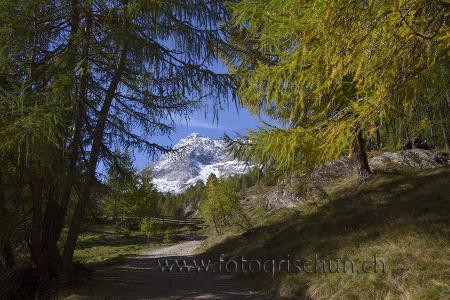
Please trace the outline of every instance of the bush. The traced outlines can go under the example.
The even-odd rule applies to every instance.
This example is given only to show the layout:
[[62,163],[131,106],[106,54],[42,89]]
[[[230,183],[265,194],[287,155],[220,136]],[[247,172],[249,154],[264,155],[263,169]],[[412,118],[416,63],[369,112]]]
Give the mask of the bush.
[[149,242],[150,238],[150,236],[159,236],[160,232],[162,228],[160,223],[148,217],[144,217],[146,218],[143,218],[139,225],[140,231],[147,235],[147,242]]

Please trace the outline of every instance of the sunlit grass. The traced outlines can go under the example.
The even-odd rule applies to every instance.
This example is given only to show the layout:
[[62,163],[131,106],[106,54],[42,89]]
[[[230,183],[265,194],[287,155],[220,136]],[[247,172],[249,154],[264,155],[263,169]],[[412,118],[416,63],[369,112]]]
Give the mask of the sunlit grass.
[[85,231],[80,234],[77,246],[74,255],[74,259],[88,266],[95,266],[101,264],[105,264],[109,265],[117,263],[123,257],[136,254],[145,249],[171,244],[177,241],[177,235],[189,232],[190,228],[167,228],[158,232],[148,240],[147,236],[143,233],[138,231],[129,231],[119,226],[107,225],[95,225],[88,227]]

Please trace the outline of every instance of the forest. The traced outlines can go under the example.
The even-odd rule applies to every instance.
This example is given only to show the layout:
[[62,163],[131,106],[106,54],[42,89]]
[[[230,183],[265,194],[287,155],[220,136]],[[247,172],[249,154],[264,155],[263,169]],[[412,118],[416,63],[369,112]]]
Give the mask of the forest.
[[[202,218],[207,226],[205,235],[222,236],[231,228],[246,232],[252,237],[258,236],[255,208],[241,201],[250,194],[295,178],[311,184],[319,167],[344,157],[355,160],[356,189],[371,187],[380,175],[368,162],[374,155],[389,151],[430,150],[447,159],[450,152],[450,35],[449,26],[450,2],[445,0],[209,0],[0,0],[0,299],[44,299],[57,290],[77,283],[81,268],[75,256],[85,229],[94,223],[122,226],[123,219],[145,219],[128,226],[138,230],[149,226],[146,217],[165,216]],[[155,141],[154,136],[169,136],[177,131],[176,119],[189,119],[193,112],[204,107],[207,98],[216,123],[220,123],[221,112],[228,107],[238,107],[259,116],[267,116],[274,124],[262,120],[258,127],[232,137],[226,136],[229,154],[254,166],[246,175],[218,178],[214,175],[177,195],[163,194],[153,187],[151,170],[138,170],[133,164],[133,153],[138,150],[153,159],[176,150]],[[439,279],[447,293],[433,294],[438,300],[448,296],[449,274]],[[11,293],[18,286],[31,290],[31,294]],[[212,67],[220,62],[227,72],[220,72]],[[436,202],[441,212],[446,213],[444,202]],[[305,299],[323,299],[311,292]],[[449,244],[443,243],[442,250],[448,254]],[[448,177],[446,172],[434,182]],[[450,200],[444,192],[442,201]]]

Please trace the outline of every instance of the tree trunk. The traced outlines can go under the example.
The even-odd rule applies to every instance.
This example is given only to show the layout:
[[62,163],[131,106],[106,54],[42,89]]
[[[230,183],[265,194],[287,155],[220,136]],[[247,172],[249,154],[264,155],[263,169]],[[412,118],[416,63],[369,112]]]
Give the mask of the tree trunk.
[[443,137],[445,149],[448,151],[450,151],[450,147],[449,143],[448,134],[446,123],[442,115],[442,112],[439,108],[439,114],[441,126]]
[[403,133],[405,141],[406,140],[411,140],[410,133],[409,135],[409,130],[407,125],[402,125]]
[[46,252],[50,274],[52,278],[58,278],[60,274],[61,270],[61,256],[58,247],[58,242],[59,238],[58,233],[59,230],[57,222],[59,218],[58,212],[59,205],[55,198],[57,196],[52,192],[50,192],[48,201],[44,216],[43,227],[43,231],[42,235],[44,248]]
[[432,116],[432,112],[430,108],[428,108],[427,112],[428,118],[430,125],[430,133],[432,141],[432,147],[435,147],[436,145],[436,135],[433,126]]
[[4,261],[5,266],[7,270],[10,270],[14,268],[15,264],[15,258],[11,242],[8,238],[2,238],[1,241],[1,255]]
[[47,262],[47,258],[44,250],[42,238],[42,212],[43,208],[42,185],[41,179],[33,175],[32,174],[31,182],[32,200],[33,208],[31,236],[31,252],[33,260],[38,270],[40,278],[40,290],[44,290],[48,287],[50,280],[50,276],[49,267]]
[[221,234],[220,233],[220,232],[216,219],[215,213],[213,213],[213,221],[214,225],[217,235]]
[[380,125],[378,124],[376,132],[376,138],[377,150],[380,150],[381,148],[381,134]]
[[90,195],[90,189],[95,181],[95,173],[100,153],[100,149],[102,144],[104,130],[112,102],[115,96],[116,91],[125,68],[125,64],[128,50],[128,46],[126,40],[120,53],[120,57],[112,79],[105,96],[105,99],[102,106],[92,140],[91,152],[81,189],[80,197],[75,208],[64,249],[63,256],[64,273],[66,280],[71,281],[73,277],[73,268],[72,263],[73,255],[83,219],[84,218],[85,210],[88,204]]
[[[48,202],[45,219],[46,229],[45,247],[48,254],[49,263],[54,277],[59,277],[63,270],[62,259],[58,246],[67,213],[68,206],[71,197],[73,185],[73,179],[76,175],[76,168],[79,155],[79,149],[81,142],[81,137],[84,109],[83,101],[86,96],[88,75],[89,54],[91,30],[92,24],[92,17],[89,12],[86,17],[86,26],[82,55],[83,62],[82,67],[84,71],[80,79],[80,88],[77,98],[77,107],[74,131],[68,157],[66,158],[67,171],[67,179],[59,196],[59,200]],[[69,65],[75,75],[77,71],[77,48],[74,39],[79,30],[80,16],[80,6],[77,0],[71,0],[72,10],[71,31],[68,48],[70,52],[69,55]]]
[[[15,265],[15,259],[14,254],[11,243],[8,237],[2,235],[0,238],[0,254],[3,259],[5,268],[8,269],[12,269]],[[0,220],[4,222],[7,220],[8,214],[6,207],[6,199],[1,185],[2,183],[2,175],[0,172]],[[4,229],[6,228],[6,224],[0,222],[0,226]]]
[[366,150],[365,146],[365,142],[362,131],[358,130],[357,136],[356,140],[354,144],[354,154],[355,152],[358,168],[358,175],[359,181],[360,183],[364,183],[368,180],[372,173],[372,172],[369,166],[367,153]]
[[381,135],[380,128],[378,128],[377,131],[377,150],[380,150],[381,148]]
[[114,194],[114,200],[113,211],[113,215],[114,223],[116,224],[120,223],[118,221],[117,206],[117,198]]

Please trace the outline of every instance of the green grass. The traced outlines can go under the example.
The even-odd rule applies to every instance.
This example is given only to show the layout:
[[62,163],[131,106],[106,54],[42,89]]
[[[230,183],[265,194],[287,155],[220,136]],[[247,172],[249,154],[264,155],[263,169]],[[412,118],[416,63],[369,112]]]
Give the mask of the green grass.
[[140,232],[132,231],[127,230],[119,226],[109,225],[94,225],[88,227],[80,234],[77,246],[74,255],[74,260],[80,262],[89,267],[97,268],[103,265],[113,265],[118,263],[123,257],[139,253],[142,250],[174,243],[178,241],[179,237],[178,235],[190,232],[190,228],[169,228],[162,230],[148,240],[146,235]]
[[442,169],[417,173],[406,171],[394,171],[374,176],[368,184],[360,186],[345,181],[341,188],[333,189],[328,201],[321,201],[318,205],[304,204],[296,209],[283,209],[268,216],[262,225],[257,227],[251,232],[237,234],[230,233],[225,237],[210,239],[207,253],[214,258],[223,253],[228,257],[239,257],[243,255],[248,259],[284,259],[289,255],[293,257],[311,259],[317,254],[322,259],[345,258],[353,260],[357,269],[363,261],[371,259],[375,255],[385,262],[385,272],[333,274],[320,272],[315,274],[296,273],[271,275],[266,273],[248,274],[240,274],[250,280],[261,282],[262,289],[268,287],[272,295],[280,299],[450,299],[450,169]]
[[89,266],[94,266],[100,264],[110,264],[120,258],[127,255],[136,254],[140,251],[146,248],[152,247],[155,243],[149,244],[147,242],[146,236],[138,232],[128,232],[118,227],[106,226],[96,226],[95,229],[88,230],[80,234],[78,244],[74,254],[74,260]]

